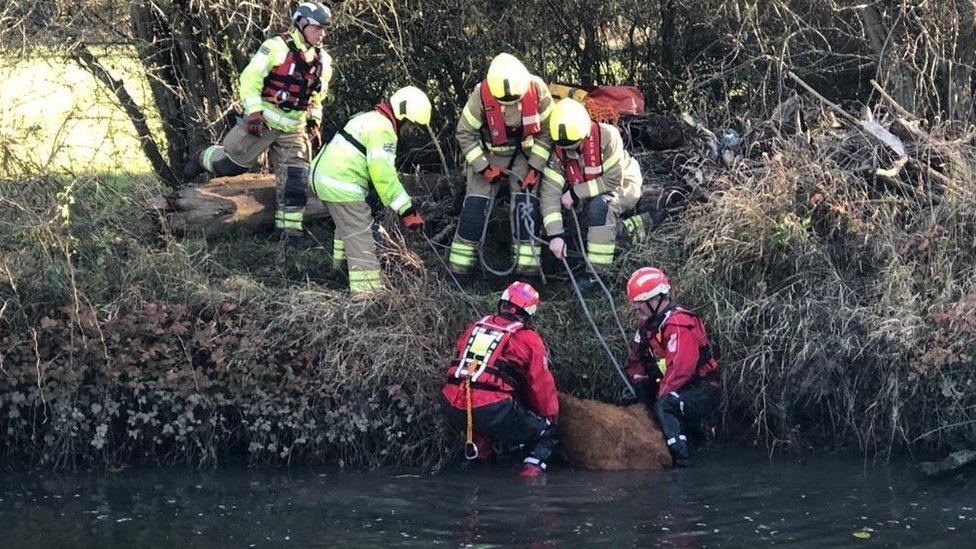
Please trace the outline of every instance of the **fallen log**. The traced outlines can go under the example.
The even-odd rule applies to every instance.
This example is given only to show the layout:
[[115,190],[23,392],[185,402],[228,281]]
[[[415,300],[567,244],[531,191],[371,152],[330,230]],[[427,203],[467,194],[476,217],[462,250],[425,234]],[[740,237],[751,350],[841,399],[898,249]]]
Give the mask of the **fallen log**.
[[592,400],[585,400],[559,393],[560,413],[560,448],[564,460],[574,466],[595,470],[655,469],[671,467],[672,460],[661,431],[648,415],[646,408],[638,403],[624,408]]
[[955,472],[964,467],[976,462],[976,451],[970,450],[961,450],[952,453],[941,461],[925,462],[919,463],[919,469],[928,476],[940,476]]
[[[235,225],[242,224],[253,229],[269,228],[273,226],[276,207],[275,179],[273,174],[245,174],[240,176],[213,178],[200,187],[184,187],[167,196],[152,199],[149,205],[172,232],[178,235],[201,234],[212,236],[226,231]],[[401,179],[407,192],[414,196],[427,197],[438,197],[446,192],[450,193],[449,178],[436,174],[424,174],[423,176],[403,175]],[[310,191],[305,213],[306,222],[329,217],[324,204]]]

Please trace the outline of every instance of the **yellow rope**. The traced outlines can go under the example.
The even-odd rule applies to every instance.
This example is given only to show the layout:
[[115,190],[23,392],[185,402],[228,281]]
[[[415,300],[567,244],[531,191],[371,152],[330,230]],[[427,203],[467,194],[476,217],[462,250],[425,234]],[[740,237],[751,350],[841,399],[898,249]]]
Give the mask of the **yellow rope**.
[[467,460],[472,460],[478,458],[478,449],[473,440],[473,411],[471,391],[471,383],[470,378],[465,378],[464,384],[466,403],[466,429],[465,456]]

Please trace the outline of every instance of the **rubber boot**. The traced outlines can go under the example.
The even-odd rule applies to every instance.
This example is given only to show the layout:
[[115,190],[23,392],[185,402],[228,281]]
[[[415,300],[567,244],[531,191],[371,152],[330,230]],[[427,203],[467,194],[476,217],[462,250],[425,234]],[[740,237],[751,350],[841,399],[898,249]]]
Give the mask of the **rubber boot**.
[[589,297],[594,295],[600,291],[600,284],[596,277],[591,273],[587,273],[576,278],[576,282],[580,292],[585,297]]
[[676,438],[673,438],[668,441],[668,447],[673,459],[674,467],[689,467],[691,464],[689,449],[685,435],[680,435]]
[[544,473],[544,469],[540,465],[529,463],[523,463],[523,464],[517,473],[517,476],[525,478],[535,478],[539,477]]
[[190,154],[183,166],[182,173],[183,177],[188,181],[192,180],[205,171],[205,170],[201,162],[201,158],[202,148],[201,150],[197,150]]
[[284,246],[282,247],[296,249],[305,248],[309,246],[309,241],[304,232],[292,229],[282,229],[279,242]]

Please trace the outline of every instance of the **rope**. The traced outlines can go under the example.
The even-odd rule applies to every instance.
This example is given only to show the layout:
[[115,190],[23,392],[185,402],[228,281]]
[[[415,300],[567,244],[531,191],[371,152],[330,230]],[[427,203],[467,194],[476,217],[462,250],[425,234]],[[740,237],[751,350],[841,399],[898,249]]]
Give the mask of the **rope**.
[[476,306],[471,302],[463,287],[449,267],[441,256],[436,247],[434,242],[421,230],[420,233],[429,246],[434,255],[447,272],[461,293],[462,298],[472,311],[475,316],[479,316],[480,313]]
[[[629,343],[629,339],[621,321],[611,293],[589,260],[587,254],[583,253],[583,259],[588,270],[593,274],[605,296],[609,304],[614,317],[615,323],[625,346]],[[583,240],[582,233],[578,217],[575,208],[570,208],[573,217],[578,245],[582,251],[585,247]]]
[[597,99],[586,97],[583,101],[584,106],[593,121],[606,123],[616,125],[620,118],[620,112],[615,108]]
[[473,439],[473,411],[470,378],[466,378],[464,384],[466,399],[466,439],[464,447],[464,455],[467,460],[473,460],[478,458],[478,448]]
[[[493,187],[489,202],[486,208],[485,222],[477,246],[480,265],[486,272],[499,277],[507,276],[516,270],[518,258],[517,253],[513,253],[512,259],[512,263],[508,268],[501,270],[497,270],[488,264],[484,252],[484,244],[492,211],[493,210],[498,190]],[[515,231],[514,224],[514,220],[510,218],[510,231],[512,243],[514,240]]]
[[571,284],[584,313],[606,354],[610,360],[631,396],[636,398],[636,394],[634,389],[612,351],[604,338],[600,332],[587,306],[570,267],[565,258],[562,258],[561,261],[570,278]]
[[[576,297],[586,317],[602,347],[631,396],[636,397],[634,389],[608,344],[597,326],[580,290],[574,274],[565,257],[562,257],[561,262],[568,275]],[[589,270],[593,273],[607,297],[614,315],[625,341],[627,340],[610,293],[584,253],[583,257]],[[522,211],[522,215],[527,216],[523,220],[527,227],[533,229],[529,232],[531,238],[541,243],[546,243],[546,241],[536,236],[534,229],[534,222],[531,218],[531,210],[527,208]],[[573,209],[574,220],[577,226],[577,234],[582,249],[582,238],[578,220]],[[526,205],[530,206],[528,195],[526,195]]]

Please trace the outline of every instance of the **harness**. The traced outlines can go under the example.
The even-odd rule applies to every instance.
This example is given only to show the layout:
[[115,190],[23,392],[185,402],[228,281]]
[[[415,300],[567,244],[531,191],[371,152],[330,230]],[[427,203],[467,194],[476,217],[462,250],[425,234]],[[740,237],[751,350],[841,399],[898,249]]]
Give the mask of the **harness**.
[[488,317],[484,317],[475,324],[465,348],[456,359],[448,371],[448,384],[463,384],[465,392],[466,424],[464,455],[469,461],[478,458],[478,446],[474,443],[472,393],[472,388],[496,392],[513,393],[517,390],[518,384],[514,378],[511,366],[498,358],[504,351],[510,339],[515,333],[524,328],[524,323],[514,320],[502,325],[490,322]]
[[468,339],[465,349],[454,361],[448,371],[447,382],[451,384],[468,384],[473,388],[489,391],[509,393],[515,393],[519,385],[512,365],[499,358],[504,352],[509,340],[515,333],[524,328],[524,323],[512,320],[506,324],[497,324],[489,321],[489,317],[484,317],[476,323]]
[[304,110],[308,107],[311,95],[321,90],[321,82],[320,78],[322,70],[320,48],[314,48],[315,54],[311,62],[305,60],[304,53],[295,43],[293,37],[289,34],[282,34],[281,37],[288,47],[288,52],[284,61],[272,69],[265,78],[261,94],[263,99],[285,111]]
[[[341,135],[345,140],[365,156],[367,156],[367,148],[362,142],[347,131],[341,126],[337,131],[337,134]],[[398,123],[396,119],[393,115],[391,107],[386,103],[380,103],[375,105],[375,109],[386,117],[391,121],[395,132],[398,131]],[[359,113],[351,118],[354,118],[364,113]]]
[[602,144],[599,125],[593,121],[589,134],[583,141],[581,146],[583,165],[581,169],[579,157],[569,157],[566,150],[560,147],[555,147],[556,156],[562,164],[567,186],[569,187],[595,179],[603,174]]

